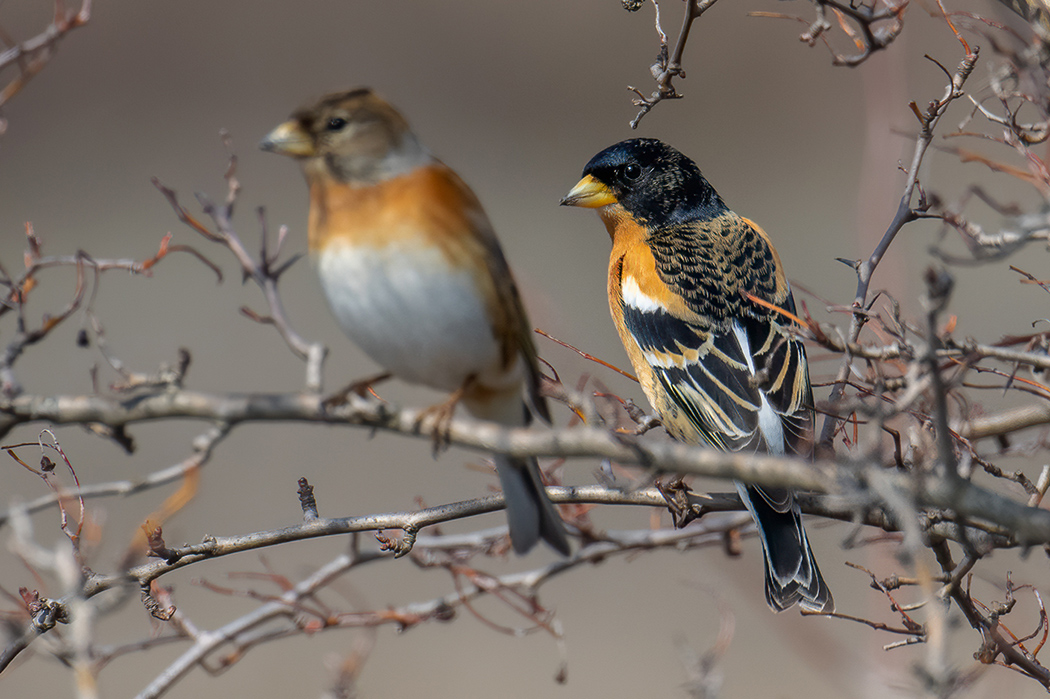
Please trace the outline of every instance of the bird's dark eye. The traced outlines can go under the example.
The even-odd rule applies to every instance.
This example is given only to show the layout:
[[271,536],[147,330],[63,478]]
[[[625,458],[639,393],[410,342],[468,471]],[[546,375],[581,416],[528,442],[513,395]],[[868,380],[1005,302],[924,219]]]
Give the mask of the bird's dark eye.
[[636,163],[630,163],[624,167],[623,173],[625,178],[630,181],[635,181],[642,175],[642,168]]
[[326,126],[326,130],[331,131],[338,131],[342,129],[346,126],[347,122],[346,118],[338,117],[331,117],[327,122]]

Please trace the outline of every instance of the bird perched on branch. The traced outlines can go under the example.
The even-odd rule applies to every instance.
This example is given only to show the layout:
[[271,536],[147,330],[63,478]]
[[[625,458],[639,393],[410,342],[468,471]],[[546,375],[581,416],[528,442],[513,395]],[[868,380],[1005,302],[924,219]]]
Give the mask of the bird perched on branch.
[[[449,401],[428,411],[446,423],[459,401],[475,416],[510,426],[525,426],[531,414],[523,399],[523,389],[533,410],[548,420],[547,404],[539,394],[540,372],[531,329],[509,268],[487,216],[470,188],[421,144],[402,115],[368,88],[331,94],[299,110],[267,136],[260,147],[299,160],[309,187],[309,244],[326,298],[339,325],[373,360],[400,379],[451,393]],[[512,545],[519,554],[529,551],[541,537],[563,555],[570,551],[563,523],[545,493],[536,459],[494,456],[506,502]]]
[[[691,159],[656,139],[632,139],[613,145],[594,156],[561,204],[596,209],[613,240],[607,290],[613,319],[645,393],[671,436],[686,443],[708,444],[724,451],[759,450],[776,455],[810,456],[812,449],[813,407],[806,355],[802,342],[792,334],[795,304],[778,255],[764,230],[728,208]],[[782,611],[797,603],[806,610],[833,611],[833,598],[814,560],[792,491],[737,483],[738,493],[756,521],[764,552],[767,602],[774,611]]]

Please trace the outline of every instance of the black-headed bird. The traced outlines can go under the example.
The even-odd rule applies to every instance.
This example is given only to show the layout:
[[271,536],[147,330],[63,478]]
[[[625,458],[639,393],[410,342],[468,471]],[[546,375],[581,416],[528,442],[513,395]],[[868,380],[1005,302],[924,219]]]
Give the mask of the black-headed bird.
[[[657,139],[631,139],[602,150],[585,166],[582,179],[560,203],[596,209],[613,240],[608,279],[609,309],[645,394],[672,438],[734,452],[749,449],[777,455],[809,456],[812,452],[813,404],[804,345],[791,331],[794,301],[777,252],[763,229],[729,209],[692,160]],[[767,603],[777,612],[798,603],[803,609],[829,612],[835,608],[832,597],[813,556],[792,491],[737,483],[737,491],[756,522],[764,553]]]
[[[387,371],[408,382],[425,385],[452,394],[443,408],[447,416],[461,401],[473,416],[511,426],[525,426],[531,418],[522,391],[535,411],[548,420],[547,405],[539,394],[540,370],[527,317],[505,257],[480,201],[459,176],[425,149],[399,112],[368,88],[331,94],[297,111],[267,136],[260,147],[298,159],[309,187],[308,241],[326,298],[339,325],[360,348]],[[511,540],[518,554],[529,551],[541,537],[563,555],[571,551],[561,518],[545,493],[536,459],[494,456],[506,503]]]

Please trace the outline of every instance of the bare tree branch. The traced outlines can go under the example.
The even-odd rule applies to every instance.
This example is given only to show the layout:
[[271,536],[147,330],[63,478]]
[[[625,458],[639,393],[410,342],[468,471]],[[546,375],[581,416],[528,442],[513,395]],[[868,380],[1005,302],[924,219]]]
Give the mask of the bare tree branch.
[[[79,10],[67,10],[62,0],[55,0],[52,23],[39,35],[11,47],[0,53],[0,72],[13,65],[18,65],[19,74],[0,89],[0,109],[24,88],[28,82],[42,70],[54,55],[60,42],[68,32],[87,24],[91,17],[92,0],[83,0]],[[0,116],[0,137],[6,132],[7,121]]]

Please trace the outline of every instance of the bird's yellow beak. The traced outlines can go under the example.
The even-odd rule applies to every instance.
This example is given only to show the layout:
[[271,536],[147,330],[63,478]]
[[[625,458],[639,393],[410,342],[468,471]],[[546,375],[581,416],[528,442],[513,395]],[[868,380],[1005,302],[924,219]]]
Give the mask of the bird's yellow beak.
[[611,204],[617,203],[617,199],[610,189],[591,175],[587,175],[580,180],[564,198],[560,201],[560,205],[590,208],[599,208]]
[[281,124],[268,134],[259,144],[262,150],[268,151],[295,157],[310,157],[315,155],[315,148],[311,138],[298,121],[291,120]]

